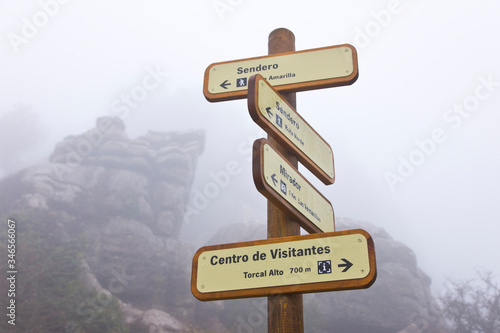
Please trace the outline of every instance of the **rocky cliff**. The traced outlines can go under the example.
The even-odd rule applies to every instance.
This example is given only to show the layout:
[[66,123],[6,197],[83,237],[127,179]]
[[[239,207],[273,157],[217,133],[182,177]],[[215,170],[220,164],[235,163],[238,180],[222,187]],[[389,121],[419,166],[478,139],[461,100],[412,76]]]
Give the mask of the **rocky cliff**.
[[[33,166],[2,182],[2,212],[32,210],[35,216],[48,212],[52,218],[54,228],[59,229],[67,239],[83,239],[85,245],[81,265],[82,269],[81,280],[90,288],[118,298],[127,323],[139,330],[141,326],[148,332],[165,332],[182,330],[183,325],[175,318],[184,319],[191,315],[194,301],[189,292],[191,246],[178,238],[196,167],[197,160],[204,148],[204,131],[194,131],[172,133],[152,132],[135,139],[130,139],[120,118],[104,117],[97,120],[96,127],[80,135],[67,137],[55,147],[48,164]],[[28,223],[38,223],[35,218]]]
[[[147,332],[154,333],[187,331],[228,332],[267,332],[267,304],[265,298],[201,303],[190,294],[191,261],[195,248],[178,238],[189,197],[199,155],[204,151],[204,132],[194,131],[170,133],[152,132],[133,140],[126,135],[124,123],[117,117],[104,117],[97,120],[96,127],[80,135],[67,137],[56,146],[47,164],[31,167],[2,181],[0,191],[0,208],[3,214],[15,219],[20,211],[30,211],[29,218],[21,217],[19,223],[43,224],[42,232],[52,233],[56,239],[81,240],[84,244],[78,257],[79,279],[87,288],[101,294],[116,297],[122,318],[132,332]],[[430,278],[418,268],[414,253],[405,245],[393,239],[383,230],[372,225],[344,219],[337,219],[337,230],[360,228],[367,230],[374,238],[379,276],[371,289],[304,295],[304,313],[306,331],[347,333],[354,332],[443,332],[438,309],[430,292]],[[253,221],[227,226],[205,244],[217,244],[266,238],[266,226]],[[56,316],[65,321],[65,332],[86,332],[91,330],[78,330],[89,320],[104,312],[102,304],[110,304],[95,296],[91,303],[87,300],[78,302],[73,320],[63,319],[61,313]]]

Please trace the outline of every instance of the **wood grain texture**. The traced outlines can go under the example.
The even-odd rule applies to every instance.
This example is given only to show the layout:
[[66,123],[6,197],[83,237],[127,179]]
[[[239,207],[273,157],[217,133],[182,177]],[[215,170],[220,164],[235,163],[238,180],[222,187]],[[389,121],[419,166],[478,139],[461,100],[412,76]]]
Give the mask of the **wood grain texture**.
[[[288,294],[280,291],[268,297],[268,333],[300,333],[304,332],[303,313],[303,299],[302,294]],[[271,201],[268,201],[268,239],[280,237],[300,235],[300,224],[288,215]],[[295,51],[295,37],[292,31],[284,28],[278,28],[270,33],[268,41],[268,54],[272,56],[278,54]],[[275,141],[272,135],[268,135],[269,142],[288,159],[291,165],[298,167],[298,160],[296,155],[288,153],[277,141]],[[286,92],[282,96],[284,100],[296,110],[296,96],[295,92]]]

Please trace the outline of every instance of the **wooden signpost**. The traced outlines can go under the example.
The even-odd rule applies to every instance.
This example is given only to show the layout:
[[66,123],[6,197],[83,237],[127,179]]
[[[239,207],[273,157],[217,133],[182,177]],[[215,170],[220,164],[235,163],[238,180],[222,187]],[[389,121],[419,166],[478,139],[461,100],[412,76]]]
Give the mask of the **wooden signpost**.
[[278,152],[273,148],[268,140],[264,139],[260,139],[254,142],[253,153],[253,175],[255,184],[257,188],[264,196],[296,219],[306,231],[312,233],[334,231],[335,229],[333,208],[330,202],[303,177],[294,166],[293,166]]
[[[336,231],[332,204],[298,172],[298,160],[326,185],[334,184],[335,179],[333,153],[330,146],[296,111],[295,92],[353,84],[358,76],[357,54],[353,46],[347,44],[295,52],[294,34],[286,29],[276,29],[269,36],[269,55],[265,56],[211,64],[205,71],[203,93],[208,101],[214,102],[248,98],[248,108],[252,119],[268,133],[268,139],[259,139],[253,145],[253,176],[256,187],[268,200],[268,239],[202,247],[196,253],[193,259],[191,289],[194,296],[203,301],[268,296],[268,332],[303,333],[303,311],[302,294],[307,293],[367,288],[373,284],[377,276],[374,245],[371,236],[363,229]],[[300,235],[300,226],[312,234]]]
[[207,246],[199,249],[194,256],[192,274],[192,294],[202,301],[265,296],[289,293],[305,293],[366,288],[372,284],[376,277],[374,248],[372,238],[365,230],[352,230],[287,237],[220,245]]
[[304,165],[317,177],[327,185],[334,183],[334,168],[333,153],[331,147],[294,109],[260,74],[250,77],[248,91],[248,108],[251,116],[254,121],[269,134],[273,136],[279,143],[297,156],[300,162]]
[[282,52],[266,56],[216,63],[209,66],[205,72],[203,92],[207,100],[213,102],[244,98],[247,96],[248,82],[249,77],[258,73],[262,74],[276,89],[282,92],[294,92],[354,84],[358,77],[357,56],[355,48],[348,44],[340,45],[302,51]]

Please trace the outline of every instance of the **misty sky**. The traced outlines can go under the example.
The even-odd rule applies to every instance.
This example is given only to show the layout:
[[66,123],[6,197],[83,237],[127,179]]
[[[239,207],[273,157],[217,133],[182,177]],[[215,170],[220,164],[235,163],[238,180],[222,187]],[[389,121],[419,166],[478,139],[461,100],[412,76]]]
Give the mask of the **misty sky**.
[[[433,289],[438,291],[446,277],[472,278],[478,269],[494,270],[498,280],[500,273],[500,189],[500,78],[499,3],[493,0],[471,1],[308,1],[214,0],[192,1],[76,1],[48,0],[13,2],[0,0],[0,90],[2,114],[27,106],[37,116],[44,136],[33,138],[33,145],[17,158],[19,168],[45,161],[56,143],[68,135],[79,134],[93,127],[98,116],[117,115],[124,119],[130,137],[142,136],[148,129],[160,131],[206,129],[206,149],[200,158],[193,190],[202,193],[214,175],[224,171],[231,160],[241,167],[208,203],[196,206],[199,213],[190,217],[183,235],[200,245],[221,226],[254,218],[265,224],[265,198],[256,191],[251,175],[250,149],[254,140],[265,135],[249,117],[246,100],[212,103],[206,101],[202,93],[204,70],[210,63],[266,55],[268,34],[275,28],[286,27],[295,33],[297,50],[349,43],[357,48],[360,78],[351,86],[297,93],[298,111],[333,148],[337,181],[331,186],[323,185],[301,167],[301,171],[332,203],[336,215],[369,222],[386,229],[392,237],[408,245],[416,252],[419,266],[433,278]],[[31,133],[21,126],[0,133],[3,142],[21,132]],[[130,100],[133,91],[146,93]]]

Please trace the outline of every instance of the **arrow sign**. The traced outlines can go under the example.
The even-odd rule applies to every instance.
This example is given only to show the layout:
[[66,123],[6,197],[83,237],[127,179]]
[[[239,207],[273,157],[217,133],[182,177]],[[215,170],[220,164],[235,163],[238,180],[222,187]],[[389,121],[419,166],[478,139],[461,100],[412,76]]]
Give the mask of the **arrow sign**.
[[342,269],[342,272],[345,272],[351,268],[353,264],[351,262],[344,258],[340,259],[345,263],[343,264],[339,264],[338,267],[345,267],[343,271]]
[[354,84],[358,77],[357,53],[354,47],[348,44],[334,46],[293,52],[282,53],[265,56],[225,62],[213,63],[205,70],[203,92],[206,99],[212,102],[245,98],[247,94],[247,81],[250,76],[261,73],[279,92],[293,92],[324,88]]
[[[317,177],[325,184],[329,185],[334,183],[334,168],[333,153],[331,147],[296,111],[260,74],[251,77],[249,81],[248,96],[248,109],[252,118],[255,122],[289,151],[296,155],[301,163],[305,166]],[[274,118],[271,109],[275,114]]]
[[[207,246],[199,249],[193,259],[191,289],[194,296],[203,301],[255,297],[286,293],[306,293],[367,288],[374,283],[376,276],[375,252],[372,237],[363,229],[341,231],[307,235],[294,236],[229,244]],[[337,263],[346,257],[350,258],[348,270],[332,269],[332,263]]]
[[228,89],[227,86],[232,84],[227,82],[229,80],[225,80],[220,86],[225,89],[227,90]]
[[259,139],[254,142],[253,151],[253,174],[254,182],[258,190],[268,199],[296,218],[304,229],[310,233],[327,232],[335,230],[334,221],[334,213],[331,203],[302,176],[295,167],[290,164],[286,159],[271,146],[268,140],[264,139]]
[[266,111],[268,115],[268,116],[271,120],[273,116],[273,113],[269,110],[271,110],[271,107],[266,107]]
[[276,174],[273,174],[271,177],[271,178],[273,182],[273,183],[275,187],[277,183]]

